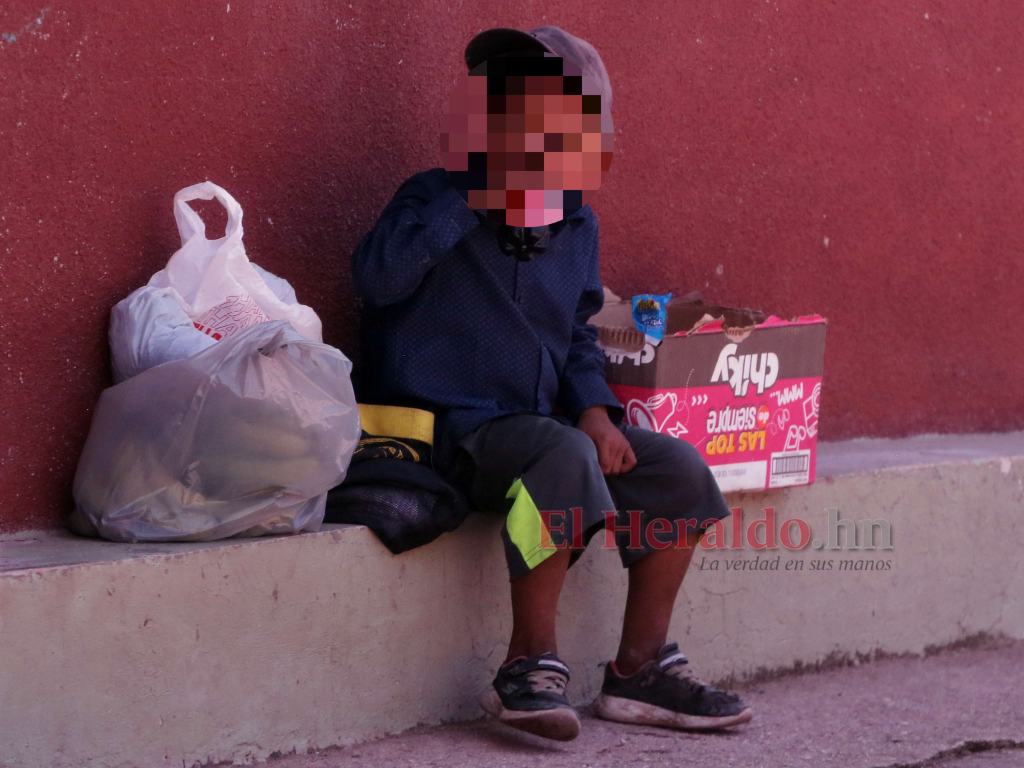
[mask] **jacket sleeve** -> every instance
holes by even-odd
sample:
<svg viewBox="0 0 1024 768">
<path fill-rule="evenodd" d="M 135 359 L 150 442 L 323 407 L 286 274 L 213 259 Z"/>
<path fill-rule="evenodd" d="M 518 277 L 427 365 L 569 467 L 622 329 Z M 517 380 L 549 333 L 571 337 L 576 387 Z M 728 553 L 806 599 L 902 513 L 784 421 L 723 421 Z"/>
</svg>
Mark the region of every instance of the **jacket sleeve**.
<svg viewBox="0 0 1024 768">
<path fill-rule="evenodd" d="M 412 177 L 403 184 L 382 213 L 374 227 L 358 244 L 353 254 L 353 276 L 357 294 L 370 305 L 384 306 L 403 300 L 413 293 L 429 270 L 442 260 L 457 242 L 479 225 L 477 217 L 447 180 L 447 175 L 443 169 L 436 169 Z"/>
<path fill-rule="evenodd" d="M 578 302 L 575 314 L 570 347 L 559 383 L 559 400 L 574 421 L 588 408 L 600 405 L 608 406 L 608 415 L 614 423 L 621 422 L 623 415 L 622 406 L 608 387 L 605 376 L 606 359 L 604 353 L 597 345 L 597 330 L 595 326 L 588 324 L 588 320 L 602 308 L 604 299 L 603 289 L 599 276 L 598 249 L 598 239 L 595 217 L 593 232 L 593 245 L 587 282 Z"/>
</svg>

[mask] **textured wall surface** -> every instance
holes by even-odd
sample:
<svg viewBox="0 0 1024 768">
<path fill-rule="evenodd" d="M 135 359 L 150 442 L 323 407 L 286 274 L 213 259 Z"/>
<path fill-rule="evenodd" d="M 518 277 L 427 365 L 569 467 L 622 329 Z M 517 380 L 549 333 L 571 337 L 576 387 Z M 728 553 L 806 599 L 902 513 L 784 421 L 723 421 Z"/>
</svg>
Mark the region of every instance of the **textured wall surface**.
<svg viewBox="0 0 1024 768">
<path fill-rule="evenodd" d="M 618 293 L 700 290 L 714 301 L 760 307 L 785 315 L 818 311 L 830 319 L 821 421 L 823 438 L 1024 427 L 1024 360 L 1009 332 L 1024 294 L 1024 63 L 1021 52 L 1024 23 L 1017 0 L 829 3 L 801 0 L 736 3 L 508 2 L 499 3 L 270 1 L 126 3 L 8 0 L 0 15 L 0 531 L 53 526 L 70 503 L 70 482 L 97 395 L 109 382 L 106 326 L 109 307 L 158 271 L 177 246 L 170 203 L 175 190 L 208 178 L 227 188 L 243 204 L 250 257 L 289 279 L 324 319 L 327 340 L 353 353 L 356 317 L 347 263 L 352 247 L 405 176 L 440 163 L 437 133 L 448 90 L 461 72 L 461 47 L 474 33 L 489 26 L 555 23 L 592 41 L 604 56 L 615 89 L 616 159 L 594 206 L 602 223 L 604 281 Z"/>
</svg>

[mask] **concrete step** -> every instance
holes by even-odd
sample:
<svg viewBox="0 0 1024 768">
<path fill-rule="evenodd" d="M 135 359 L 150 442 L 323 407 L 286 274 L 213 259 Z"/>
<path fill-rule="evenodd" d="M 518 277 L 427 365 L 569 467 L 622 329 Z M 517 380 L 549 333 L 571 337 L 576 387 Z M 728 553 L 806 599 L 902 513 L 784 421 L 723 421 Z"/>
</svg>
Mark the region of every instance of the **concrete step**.
<svg viewBox="0 0 1024 768">
<path fill-rule="evenodd" d="M 265 759 L 268 755 L 352 743 L 422 724 L 476 718 L 475 693 L 488 683 L 502 657 L 510 626 L 507 577 L 498 534 L 501 518 L 481 514 L 427 547 L 394 557 L 363 527 L 335 527 L 299 536 L 198 544 L 129 545 L 80 540 L 65 534 L 25 534 L 0 542 L 0 766 L 172 766 Z M 852 521 L 883 518 L 891 525 L 893 549 L 866 551 L 712 549 L 698 551 L 679 600 L 671 632 L 704 677 L 740 679 L 769 670 L 884 652 L 914 654 L 981 633 L 1024 639 L 1024 432 L 1011 435 L 912 438 L 905 441 L 864 441 L 820 446 L 819 480 L 814 486 L 729 495 L 747 526 L 772 506 L 778 520 L 801 519 L 813 538 L 827 539 L 827 508 Z M 573 670 L 572 696 L 584 704 L 597 695 L 602 663 L 614 654 L 624 604 L 625 578 L 616 554 L 595 542 L 569 576 L 560 607 L 560 653 Z"/>
</svg>

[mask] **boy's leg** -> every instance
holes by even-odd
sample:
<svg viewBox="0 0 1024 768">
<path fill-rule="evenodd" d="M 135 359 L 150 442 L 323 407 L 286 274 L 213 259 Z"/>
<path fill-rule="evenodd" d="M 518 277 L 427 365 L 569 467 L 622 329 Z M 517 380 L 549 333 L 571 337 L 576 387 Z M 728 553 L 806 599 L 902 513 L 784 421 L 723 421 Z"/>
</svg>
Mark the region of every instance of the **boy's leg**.
<svg viewBox="0 0 1024 768">
<path fill-rule="evenodd" d="M 637 458 L 637 466 L 626 474 L 608 477 L 608 484 L 619 509 L 617 540 L 624 565 L 629 569 L 629 592 L 618 658 L 607 665 L 604 684 L 597 705 L 597 713 L 608 720 L 691 729 L 720 728 L 747 722 L 753 714 L 738 696 L 720 691 L 696 678 L 689 669 L 687 659 L 667 637 L 675 601 L 704 523 L 731 514 L 707 465 L 693 446 L 670 436 L 629 427 L 622 428 Z M 629 523 L 628 510 L 640 510 L 640 542 L 630 541 L 630 533 L 620 530 Z"/>
<path fill-rule="evenodd" d="M 473 506 L 478 510 L 501 512 L 507 516 L 502 535 L 514 600 L 516 604 L 517 644 L 532 638 L 540 642 L 553 616 L 567 565 L 580 555 L 588 537 L 604 526 L 604 511 L 614 509 L 614 503 L 599 464 L 595 445 L 584 433 L 551 418 L 525 414 L 500 418 L 488 423 L 459 442 L 463 455 L 463 466 L 453 479 L 465 488 Z"/>
<path fill-rule="evenodd" d="M 548 652 L 557 653 L 556 632 L 556 617 L 558 600 L 570 560 L 570 551 L 566 550 L 554 554 L 525 574 L 511 582 L 511 597 L 513 616 L 513 628 L 505 663 L 519 657 L 534 657 Z"/>
<path fill-rule="evenodd" d="M 679 439 L 634 427 L 620 427 L 628 439 L 638 462 L 630 472 L 608 477 L 607 484 L 618 508 L 616 540 L 623 564 L 629 570 L 629 589 L 621 644 L 616 662 L 624 665 L 623 674 L 631 672 L 657 656 L 666 639 L 675 601 L 705 523 L 728 516 L 730 511 L 707 464 L 693 446 Z"/>
<path fill-rule="evenodd" d="M 459 443 L 473 467 L 464 480 L 475 508 L 506 512 L 506 521 L 502 535 L 510 576 L 513 611 L 513 630 L 506 659 L 491 686 L 481 694 L 480 703 L 489 714 L 510 725 L 553 739 L 570 740 L 579 733 L 579 717 L 564 695 L 570 671 L 557 657 L 555 627 L 557 604 L 566 572 L 573 558 L 579 556 L 588 536 L 603 527 L 603 511 L 615 508 L 598 461 L 595 444 L 580 431 L 549 418 L 519 414 L 490 422 Z"/>
<path fill-rule="evenodd" d="M 617 670 L 624 676 L 632 675 L 645 663 L 656 658 L 667 640 L 669 626 L 678 592 L 700 537 L 699 533 L 690 530 L 686 540 L 687 548 L 673 547 L 651 552 L 628 567 L 629 588 L 620 644 L 615 662 Z"/>
</svg>

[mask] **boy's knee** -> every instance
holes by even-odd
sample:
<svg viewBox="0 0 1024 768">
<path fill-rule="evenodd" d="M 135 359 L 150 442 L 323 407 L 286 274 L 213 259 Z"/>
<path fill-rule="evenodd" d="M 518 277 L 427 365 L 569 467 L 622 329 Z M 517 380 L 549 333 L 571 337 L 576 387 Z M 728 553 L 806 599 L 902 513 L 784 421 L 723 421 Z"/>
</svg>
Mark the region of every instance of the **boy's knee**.
<svg viewBox="0 0 1024 768">
<path fill-rule="evenodd" d="M 687 441 L 664 435 L 665 440 L 660 440 L 657 444 L 658 449 L 656 462 L 664 467 L 668 474 L 683 476 L 696 469 L 703 469 L 705 462 L 698 449 Z"/>
<path fill-rule="evenodd" d="M 598 465 L 598 453 L 593 440 L 583 432 L 574 428 L 566 428 L 559 431 L 549 447 L 546 459 L 560 464 L 568 470 L 577 466 Z"/>
</svg>

